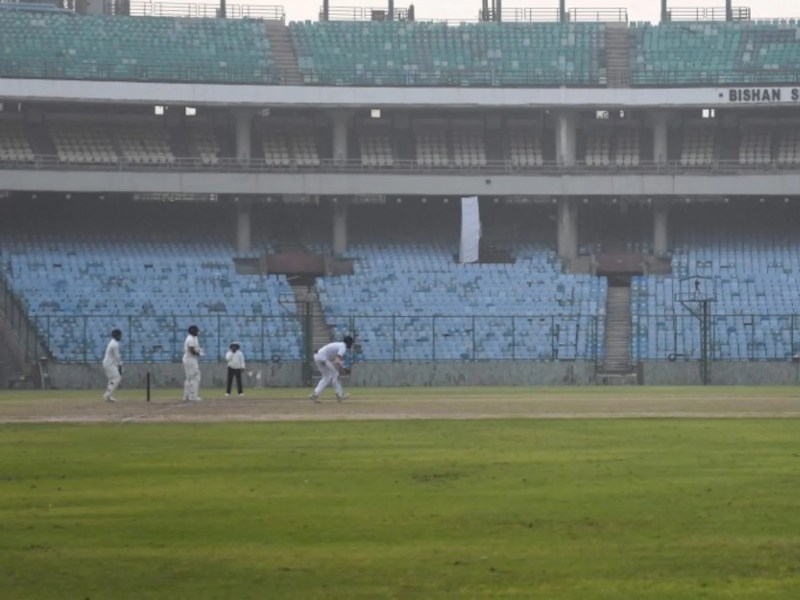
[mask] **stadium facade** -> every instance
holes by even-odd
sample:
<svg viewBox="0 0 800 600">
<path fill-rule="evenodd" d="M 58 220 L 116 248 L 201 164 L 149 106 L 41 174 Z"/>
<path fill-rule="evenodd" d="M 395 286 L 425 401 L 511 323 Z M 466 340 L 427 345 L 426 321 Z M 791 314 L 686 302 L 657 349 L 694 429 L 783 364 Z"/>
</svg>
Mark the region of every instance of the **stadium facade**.
<svg viewBox="0 0 800 600">
<path fill-rule="evenodd" d="M 681 13 L 660 24 L 628 23 L 624 10 L 550 12 L 503 8 L 502 19 L 456 24 L 413 20 L 408 10 L 335 13 L 318 22 L 285 24 L 281 7 L 228 7 L 230 18 L 205 18 L 213 8 L 155 17 L 174 5 L 88 3 L 75 9 L 43 4 L 0 4 L 0 241 L 3 383 L 97 387 L 100 355 L 110 329 L 123 328 L 130 379 L 139 383 L 150 370 L 162 386 L 178 383 L 181 339 L 188 323 L 198 323 L 209 354 L 212 379 L 223 377 L 218 361 L 231 340 L 241 340 L 257 385 L 298 385 L 310 379 L 309 353 L 316 346 L 351 332 L 358 341 L 353 381 L 361 384 L 794 383 L 798 380 L 800 239 L 800 24 L 790 20 L 751 21 L 747 10 Z M 461 198 L 478 196 L 482 226 L 478 262 L 459 264 Z"/>
</svg>

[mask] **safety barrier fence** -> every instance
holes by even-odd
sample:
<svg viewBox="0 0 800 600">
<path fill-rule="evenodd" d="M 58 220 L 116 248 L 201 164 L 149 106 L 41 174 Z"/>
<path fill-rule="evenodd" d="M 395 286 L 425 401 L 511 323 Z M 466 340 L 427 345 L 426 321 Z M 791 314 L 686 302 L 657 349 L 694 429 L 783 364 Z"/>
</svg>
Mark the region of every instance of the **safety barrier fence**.
<svg viewBox="0 0 800 600">
<path fill-rule="evenodd" d="M 364 164 L 361 159 L 340 160 L 320 159 L 315 161 L 286 159 L 279 162 L 261 158 L 242 159 L 232 158 L 219 158 L 213 161 L 191 157 L 167 159 L 153 157 L 152 161 L 130 160 L 125 158 L 109 159 L 101 162 L 95 157 L 92 162 L 37 154 L 33 159 L 8 159 L 0 161 L 0 170 L 75 170 L 98 171 L 139 171 L 291 173 L 295 172 L 420 174 L 425 173 L 448 173 L 503 174 L 525 173 L 547 175 L 580 174 L 592 175 L 616 173 L 621 174 L 675 174 L 696 173 L 729 174 L 741 173 L 778 174 L 800 170 L 800 162 L 777 162 L 751 163 L 734 160 L 697 161 L 693 160 L 672 160 L 660 163 L 645 161 L 634 164 L 588 164 L 582 161 L 567 165 L 552 161 L 544 161 L 538 164 L 526 164 L 512 160 L 491 160 L 481 164 L 460 164 L 450 158 L 435 164 L 413 160 L 397 160 L 383 164 Z"/>
<path fill-rule="evenodd" d="M 6 332 L 16 338 L 14 341 L 20 349 L 24 361 L 32 363 L 48 356 L 46 341 L 40 335 L 34 322 L 30 320 L 24 303 L 14 292 L 4 275 L 0 271 L 0 313 L 7 327 Z"/>
<path fill-rule="evenodd" d="M 602 318 L 595 316 L 564 315 L 454 316 L 385 315 L 379 316 L 346 315 L 325 318 L 333 327 L 332 337 L 340 338 L 347 333 L 356 335 L 356 361 L 385 361 L 566 360 L 583 360 L 596 361 L 602 358 Z M 200 329 L 199 339 L 205 351 L 204 360 L 221 361 L 230 343 L 239 342 L 248 360 L 278 362 L 301 360 L 314 351 L 307 339 L 312 329 L 304 326 L 305 315 L 87 315 L 40 315 L 33 318 L 35 329 L 32 333 L 44 341 L 57 361 L 64 363 L 83 363 L 100 361 L 112 328 L 123 330 L 123 351 L 125 362 L 172 362 L 181 360 L 187 327 L 195 323 Z"/>
<path fill-rule="evenodd" d="M 280 362 L 302 360 L 312 352 L 303 315 L 40 315 L 29 319 L 24 305 L 0 279 L 1 310 L 24 349 L 26 360 L 33 362 L 49 355 L 63 363 L 99 362 L 112 329 L 123 329 L 123 350 L 126 362 L 172 362 L 181 360 L 187 325 L 198 324 L 206 361 L 221 361 L 230 343 L 237 340 L 251 361 Z M 583 315 L 347 315 L 326 317 L 335 339 L 348 333 L 356 335 L 355 361 L 429 361 L 531 360 L 536 361 L 581 360 L 601 365 L 605 354 L 605 325 L 603 316 Z M 632 316 L 631 360 L 711 361 L 789 361 L 800 355 L 800 314 L 710 314 L 706 321 L 688 312 L 668 314 L 649 314 Z"/>
<path fill-rule="evenodd" d="M 694 315 L 685 310 L 667 315 L 633 315 L 632 326 L 632 359 L 637 360 L 702 360 L 704 356 L 703 339 L 707 340 L 705 354 L 709 360 L 736 361 L 785 361 L 793 359 L 800 351 L 800 315 L 794 314 L 775 315 L 771 314 L 709 314 L 705 322 L 700 314 Z"/>
<path fill-rule="evenodd" d="M 649 71 L 636 69 L 602 74 L 593 68 L 560 73 L 544 72 L 535 65 L 522 65 L 513 70 L 494 68 L 451 70 L 430 70 L 400 66 L 380 68 L 355 66 L 351 69 L 301 69 L 297 71 L 270 66 L 244 67 L 211 65 L 199 59 L 189 64 L 123 64 L 98 57 L 90 63 L 77 63 L 65 57 L 46 58 L 27 57 L 0 61 L 0 78 L 213 84 L 236 85 L 285 85 L 347 87 L 406 87 L 429 88 L 459 87 L 478 88 L 548 88 L 561 87 L 602 89 L 611 86 L 695 88 L 700 87 L 726 87 L 775 85 L 792 86 L 800 83 L 800 71 L 793 66 L 775 69 L 733 67 L 729 69 L 677 70 L 663 70 Z"/>
<path fill-rule="evenodd" d="M 671 7 L 668 11 L 668 16 L 671 21 L 727 21 L 727 8 L 724 6 L 716 7 Z M 748 7 L 742 7 L 736 6 L 732 7 L 731 16 L 733 20 L 737 21 L 750 20 L 751 16 L 751 9 Z"/>
</svg>

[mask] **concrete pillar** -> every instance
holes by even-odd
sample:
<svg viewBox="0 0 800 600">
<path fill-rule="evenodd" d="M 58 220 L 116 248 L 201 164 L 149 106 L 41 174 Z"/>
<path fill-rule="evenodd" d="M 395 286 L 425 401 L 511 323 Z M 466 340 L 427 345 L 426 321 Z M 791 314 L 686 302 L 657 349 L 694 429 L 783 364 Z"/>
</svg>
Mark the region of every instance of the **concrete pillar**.
<svg viewBox="0 0 800 600">
<path fill-rule="evenodd" d="M 331 112 L 333 135 L 333 158 L 335 162 L 346 162 L 348 158 L 348 130 L 351 113 L 345 110 L 336 110 Z"/>
<path fill-rule="evenodd" d="M 562 111 L 557 115 L 556 128 L 556 156 L 558 164 L 566 166 L 574 166 L 577 161 L 577 132 L 578 114 L 571 111 Z"/>
<path fill-rule="evenodd" d="M 667 254 L 668 250 L 668 226 L 669 204 L 665 201 L 659 201 L 654 204 L 653 209 L 653 254 L 656 256 L 663 256 Z"/>
<path fill-rule="evenodd" d="M 578 257 L 578 205 L 576 199 L 564 197 L 558 200 L 557 235 L 557 239 L 558 253 L 561 258 L 570 260 Z"/>
<path fill-rule="evenodd" d="M 339 256 L 347 251 L 348 243 L 347 203 L 343 199 L 339 198 L 334 204 L 333 217 L 333 251 L 335 256 Z"/>
<path fill-rule="evenodd" d="M 240 201 L 236 201 L 236 246 L 237 254 L 241 256 L 250 252 L 251 248 L 251 205 L 249 201 Z"/>
<path fill-rule="evenodd" d="M 254 111 L 246 109 L 238 109 L 234 111 L 236 139 L 236 158 L 241 162 L 249 162 L 251 158 L 252 138 L 252 121 L 255 114 Z"/>
<path fill-rule="evenodd" d="M 653 120 L 653 160 L 655 164 L 663 165 L 668 162 L 668 135 L 669 113 L 665 111 L 658 111 L 652 114 Z"/>
</svg>

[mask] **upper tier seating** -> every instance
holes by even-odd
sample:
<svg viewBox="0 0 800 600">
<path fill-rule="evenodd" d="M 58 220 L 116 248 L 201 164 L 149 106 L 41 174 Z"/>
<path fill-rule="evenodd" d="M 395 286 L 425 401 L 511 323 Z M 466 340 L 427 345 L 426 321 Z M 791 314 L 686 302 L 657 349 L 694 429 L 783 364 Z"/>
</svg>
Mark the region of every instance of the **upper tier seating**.
<svg viewBox="0 0 800 600">
<path fill-rule="evenodd" d="M 373 22 L 335 22 L 291 23 L 290 28 L 301 70 L 306 82 L 331 85 L 446 86 L 487 86 L 602 85 L 605 81 L 605 25 L 592 23 L 559 24 L 555 23 L 492 23 L 464 24 L 454 27 L 438 23 L 412 22 Z"/>
<path fill-rule="evenodd" d="M 795 126 L 789 126 L 787 127 L 782 127 L 778 134 L 778 142 L 776 159 L 779 164 L 786 165 L 795 165 L 800 164 L 800 130 Z"/>
<path fill-rule="evenodd" d="M 424 129 L 418 130 L 415 135 L 417 164 L 428 167 L 433 167 L 448 166 L 450 162 L 446 130 L 442 128 L 436 128 L 434 129 Z"/>
<path fill-rule="evenodd" d="M 633 24 L 630 30 L 632 54 L 631 53 L 633 83 L 645 85 L 685 85 L 751 83 L 796 83 L 800 61 L 800 25 L 794 20 L 778 22 L 753 22 L 749 21 L 651 24 Z"/>
<path fill-rule="evenodd" d="M 34 154 L 21 123 L 12 121 L 0 120 L 0 161 L 34 161 Z"/>
<path fill-rule="evenodd" d="M 315 140 L 312 131 L 299 131 L 294 132 L 289 138 L 291 145 L 295 163 L 299 166 L 308 166 L 313 167 L 321 164 Z"/>
<path fill-rule="evenodd" d="M 704 166 L 711 165 L 714 161 L 714 154 L 715 136 L 713 130 L 707 128 L 703 129 L 694 128 L 684 130 L 683 135 L 683 145 L 681 151 L 680 164 L 686 166 Z"/>
<path fill-rule="evenodd" d="M 222 149 L 211 125 L 202 123 L 197 123 L 192 126 L 189 131 L 189 136 L 193 154 L 201 159 L 202 164 L 211 166 L 219 164 L 219 159 L 222 154 Z"/>
<path fill-rule="evenodd" d="M 118 161 L 118 156 L 107 127 L 97 123 L 85 122 L 65 122 L 63 123 L 53 123 L 50 128 L 50 134 L 60 161 L 74 163 L 103 164 L 114 163 Z"/>
<path fill-rule="evenodd" d="M 20 11 L 0 11 L 0 76 L 67 79 L 134 80 L 244 83 L 272 82 L 277 80 L 266 34 L 262 22 L 255 20 L 246 20 L 92 15 L 82 16 L 71 13 L 51 13 Z"/>
<path fill-rule="evenodd" d="M 772 161 L 772 152 L 773 132 L 769 129 L 757 129 L 746 129 L 742 132 L 739 151 L 739 162 L 746 165 L 757 164 L 770 164 Z"/>
<path fill-rule="evenodd" d="M 615 161 L 616 165 L 621 167 L 638 166 L 640 163 L 640 129 L 633 127 L 627 127 L 618 129 L 616 137 L 616 144 Z"/>
<path fill-rule="evenodd" d="M 269 166 L 286 166 L 291 164 L 291 158 L 286 134 L 277 132 L 267 131 L 263 133 L 261 140 L 262 142 L 262 149 L 264 156 L 265 164 Z"/>
<path fill-rule="evenodd" d="M 362 165 L 369 167 L 382 167 L 394 165 L 394 157 L 392 145 L 391 132 L 388 130 L 373 130 L 366 128 L 359 131 L 359 145 Z"/>
<path fill-rule="evenodd" d="M 508 132 L 508 157 L 512 165 L 516 167 L 527 167 L 540 166 L 544 163 L 541 136 L 541 131 L 537 129 L 525 129 L 521 130 L 515 129 Z"/>
<path fill-rule="evenodd" d="M 481 167 L 487 164 L 484 142 L 483 130 L 478 129 L 468 130 L 456 129 L 452 133 L 453 141 L 453 162 L 458 167 Z"/>
<path fill-rule="evenodd" d="M 609 166 L 611 163 L 610 155 L 611 151 L 611 133 L 609 130 L 600 129 L 596 130 L 590 130 L 586 133 L 585 142 L 585 161 L 588 166 Z"/>
<path fill-rule="evenodd" d="M 250 360 L 265 359 L 278 355 L 284 360 L 298 360 L 301 352 L 301 327 L 295 315 L 295 303 L 281 303 L 281 296 L 294 297 L 284 276 L 240 276 L 235 273 L 232 248 L 222 243 L 137 241 L 133 238 L 114 238 L 107 236 L 54 236 L 31 234 L 0 235 L 0 266 L 15 292 L 23 299 L 55 358 L 62 361 L 100 362 L 111 330 L 117 327 L 124 331 L 123 346 L 124 359 L 128 361 L 168 361 L 180 359 L 186 327 L 193 322 L 199 326 L 207 360 L 220 360 L 231 340 L 241 341 Z"/>
<path fill-rule="evenodd" d="M 168 130 L 164 125 L 154 124 L 133 123 L 117 126 L 114 130 L 123 157 L 131 163 L 142 164 L 158 164 L 175 163 L 175 158 L 170 147 Z"/>
</svg>

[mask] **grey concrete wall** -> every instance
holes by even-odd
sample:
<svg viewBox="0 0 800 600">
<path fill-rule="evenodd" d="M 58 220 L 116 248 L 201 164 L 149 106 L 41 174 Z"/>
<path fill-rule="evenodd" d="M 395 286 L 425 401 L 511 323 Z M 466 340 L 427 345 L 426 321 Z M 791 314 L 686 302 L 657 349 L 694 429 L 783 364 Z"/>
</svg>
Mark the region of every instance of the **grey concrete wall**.
<svg viewBox="0 0 800 600">
<path fill-rule="evenodd" d="M 708 108 L 743 104 L 731 98 L 727 88 L 565 88 L 561 87 L 539 88 L 413 87 L 385 87 L 248 85 L 100 81 L 22 79 L 5 78 L 3 95 L 6 99 L 23 102 L 53 101 L 130 104 L 158 104 L 192 106 L 254 107 L 258 109 L 272 106 L 329 108 L 418 107 L 454 108 L 497 107 L 529 108 L 574 107 L 582 110 L 588 109 L 667 107 L 685 107 Z M 780 87 L 780 101 L 749 102 L 747 106 L 772 106 L 776 104 L 793 105 L 792 87 Z"/>
<path fill-rule="evenodd" d="M 471 362 L 457 362 L 431 363 L 421 362 L 371 363 L 357 364 L 349 378 L 350 385 L 359 386 L 413 386 L 417 387 L 432 386 L 520 386 L 539 385 L 546 386 L 569 385 L 593 385 L 594 371 L 594 363 L 580 362 L 489 361 Z"/>
<path fill-rule="evenodd" d="M 679 196 L 702 194 L 709 195 L 759 195 L 769 190 L 770 195 L 793 196 L 800 187 L 800 175 L 796 172 L 718 172 L 648 174 L 632 172 L 566 174 L 533 172 L 524 174 L 443 172 L 370 173 L 326 172 L 321 171 L 260 173 L 210 172 L 188 172 L 156 170 L 126 171 L 51 170 L 30 168 L 3 170 L 3 190 L 41 192 L 47 191 L 100 193 L 109 192 L 153 192 L 239 194 L 275 194 L 336 195 L 430 195 L 431 190 L 441 190 L 453 198 L 468 195 L 513 196 L 530 196 L 533 189 L 537 195 L 590 197 L 614 195 Z"/>
<path fill-rule="evenodd" d="M 710 384 L 715 385 L 800 385 L 800 364 L 789 362 L 743 361 L 745 362 L 712 362 L 709 367 Z M 702 385 L 700 362 L 647 361 L 642 364 L 643 385 Z"/>
</svg>

